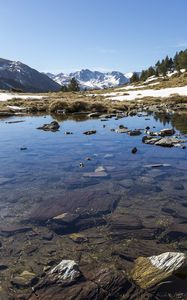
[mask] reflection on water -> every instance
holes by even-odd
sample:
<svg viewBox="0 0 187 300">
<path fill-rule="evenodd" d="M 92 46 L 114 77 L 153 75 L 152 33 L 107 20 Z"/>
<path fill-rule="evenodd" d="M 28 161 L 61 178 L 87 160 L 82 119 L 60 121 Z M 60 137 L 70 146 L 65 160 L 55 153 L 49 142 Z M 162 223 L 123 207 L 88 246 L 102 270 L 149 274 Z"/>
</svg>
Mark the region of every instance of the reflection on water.
<svg viewBox="0 0 187 300">
<path fill-rule="evenodd" d="M 181 182 L 186 188 L 187 173 L 186 150 L 175 148 L 165 148 L 142 144 L 142 136 L 131 137 L 126 134 L 118 134 L 110 130 L 122 124 L 130 129 L 150 127 L 157 131 L 166 126 L 173 126 L 185 134 L 187 130 L 187 115 L 175 115 L 169 119 L 162 115 L 146 117 L 129 117 L 118 120 L 112 119 L 105 122 L 98 120 L 86 120 L 85 116 L 80 116 L 76 119 L 65 119 L 65 117 L 57 118 L 61 126 L 59 132 L 45 132 L 35 129 L 40 126 L 53 120 L 51 116 L 47 116 L 11 118 L 11 121 L 19 119 L 25 122 L 13 124 L 7 124 L 5 119 L 0 121 L 0 135 L 1 139 L 0 156 L 1 165 L 0 172 L 0 184 L 1 192 L 0 196 L 1 220 L 4 216 L 11 221 L 13 216 L 22 219 L 23 215 L 37 203 L 49 198 L 59 199 L 62 193 L 72 190 L 77 192 L 77 198 L 80 190 L 85 188 L 93 190 L 99 185 L 106 190 L 115 189 L 114 185 L 121 195 L 125 186 L 129 189 L 129 197 L 142 197 L 146 194 L 157 197 L 159 192 L 164 192 L 164 198 L 171 193 L 173 197 L 185 197 L 185 191 L 173 189 L 172 182 Z M 107 173 L 107 177 L 99 177 L 85 176 L 85 174 L 91 174 L 101 165 Z M 146 168 L 145 165 L 161 163 L 172 165 L 169 167 L 156 169 Z M 91 136 L 84 135 L 82 131 L 96 129 L 97 133 Z M 138 151 L 135 155 L 131 154 L 132 147 L 137 147 Z M 65 131 L 72 131 L 73 135 L 64 135 Z M 80 162 L 84 162 L 84 167 L 80 168 Z M 23 152 L 20 147 L 27 147 Z M 85 159 L 91 157 L 90 161 Z"/>
</svg>

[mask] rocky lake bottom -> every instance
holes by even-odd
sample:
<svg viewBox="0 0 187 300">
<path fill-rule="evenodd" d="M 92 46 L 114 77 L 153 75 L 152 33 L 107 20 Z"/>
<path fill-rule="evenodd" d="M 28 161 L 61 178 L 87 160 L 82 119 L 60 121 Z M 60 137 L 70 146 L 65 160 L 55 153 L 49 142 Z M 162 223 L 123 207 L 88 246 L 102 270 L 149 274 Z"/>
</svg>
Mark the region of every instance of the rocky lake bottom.
<svg viewBox="0 0 187 300">
<path fill-rule="evenodd" d="M 142 142 L 142 138 L 146 135 L 145 129 L 156 132 L 166 128 L 174 128 L 177 139 L 187 140 L 187 115 L 179 114 L 172 115 L 139 113 L 139 115 L 120 118 L 87 119 L 81 115 L 74 118 L 43 116 L 18 116 L 0 119 L 0 262 L 0 299 L 27 299 L 31 300 L 40 299 L 81 299 L 185 299 L 187 293 L 186 280 L 180 281 L 162 290 L 155 288 L 141 288 L 131 277 L 131 272 L 137 257 L 148 257 L 167 252 L 181 252 L 187 254 L 187 149 L 179 143 L 174 147 L 163 147 Z M 75 277 L 64 284 L 57 278 L 51 278 L 48 272 L 62 261 L 75 261 L 79 269 Z M 37 130 L 42 124 L 52 122 L 56 118 L 61 128 L 56 132 Z M 132 131 L 139 129 L 141 134 L 131 135 L 117 129 L 127 128 Z M 82 132 L 96 130 L 95 134 L 86 135 Z M 171 295 L 180 295 L 184 298 L 175 298 Z"/>
</svg>

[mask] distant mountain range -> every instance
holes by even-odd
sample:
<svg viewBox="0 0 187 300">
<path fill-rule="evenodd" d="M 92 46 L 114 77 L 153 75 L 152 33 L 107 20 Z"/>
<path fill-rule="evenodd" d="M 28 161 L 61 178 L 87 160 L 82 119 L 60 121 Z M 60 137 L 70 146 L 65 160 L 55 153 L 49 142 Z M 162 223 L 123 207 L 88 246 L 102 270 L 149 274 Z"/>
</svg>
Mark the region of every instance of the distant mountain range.
<svg viewBox="0 0 187 300">
<path fill-rule="evenodd" d="M 0 58 L 0 89 L 10 90 L 11 89 L 20 89 L 25 92 L 40 92 L 55 91 L 59 91 L 61 87 L 59 84 L 51 79 L 46 75 L 37 71 L 22 63 L 18 61 L 12 61 Z"/>
<path fill-rule="evenodd" d="M 81 88 L 82 89 L 102 89 L 110 87 L 114 87 L 118 86 L 123 85 L 129 82 L 130 78 L 133 74 L 134 73 L 130 73 L 124 74 L 122 72 L 114 71 L 110 72 L 106 72 L 92 71 L 88 69 L 83 69 L 80 71 L 68 74 L 60 73 L 58 74 L 46 73 L 47 76 L 56 82 L 61 85 L 68 85 L 68 84 L 73 77 L 78 81 Z"/>
<path fill-rule="evenodd" d="M 123 85 L 129 82 L 131 77 L 132 77 L 133 73 L 128 73 L 124 74 L 118 71 L 106 72 L 93 71 L 86 69 L 68 74 L 60 73 L 56 75 L 51 73 L 42 73 L 18 61 L 13 61 L 0 58 L 0 89 L 10 90 L 13 89 L 17 89 L 21 90 L 25 92 L 38 92 L 59 91 L 62 85 L 67 85 L 73 77 L 78 81 L 81 89 L 102 89 L 110 87 L 115 87 Z"/>
</svg>

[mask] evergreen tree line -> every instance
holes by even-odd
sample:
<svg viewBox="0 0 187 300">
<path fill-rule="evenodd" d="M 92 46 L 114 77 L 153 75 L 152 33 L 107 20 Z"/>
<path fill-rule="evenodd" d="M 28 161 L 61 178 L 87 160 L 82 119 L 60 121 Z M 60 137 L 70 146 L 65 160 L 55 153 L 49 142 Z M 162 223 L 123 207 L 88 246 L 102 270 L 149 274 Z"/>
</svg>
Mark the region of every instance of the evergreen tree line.
<svg viewBox="0 0 187 300">
<path fill-rule="evenodd" d="M 61 88 L 61 91 L 66 92 L 70 92 L 74 91 L 75 92 L 80 91 L 80 88 L 78 82 L 75 78 L 72 78 L 67 86 L 65 85 L 64 84 Z"/>
<path fill-rule="evenodd" d="M 166 58 L 158 61 L 154 66 L 150 66 L 147 70 L 143 70 L 141 73 L 140 78 L 137 73 L 134 73 L 130 81 L 133 82 L 138 82 L 139 80 L 144 81 L 149 77 L 155 75 L 156 77 L 161 76 L 166 76 L 167 72 L 171 72 L 175 70 L 177 70 L 179 73 L 181 69 L 183 69 L 187 70 L 187 49 L 183 51 L 177 52 L 173 58 L 169 58 L 167 55 Z"/>
</svg>

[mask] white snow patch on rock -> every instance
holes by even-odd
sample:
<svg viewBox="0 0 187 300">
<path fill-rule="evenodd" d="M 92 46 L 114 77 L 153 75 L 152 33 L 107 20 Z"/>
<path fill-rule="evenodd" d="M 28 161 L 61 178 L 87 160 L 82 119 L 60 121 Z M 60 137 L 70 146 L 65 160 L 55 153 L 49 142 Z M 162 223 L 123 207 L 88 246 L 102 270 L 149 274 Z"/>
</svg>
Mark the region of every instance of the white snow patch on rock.
<svg viewBox="0 0 187 300">
<path fill-rule="evenodd" d="M 184 253 L 172 252 L 167 252 L 157 256 L 153 256 L 149 257 L 149 259 L 152 264 L 152 265 L 161 270 L 167 272 L 174 272 L 174 271 L 179 269 L 185 262 L 185 257 Z"/>
<path fill-rule="evenodd" d="M 73 280 L 80 276 L 80 272 L 78 266 L 75 261 L 71 260 L 62 260 L 59 264 L 50 271 L 50 274 L 55 275 L 57 274 L 58 278 L 58 279 L 63 280 Z"/>
</svg>

